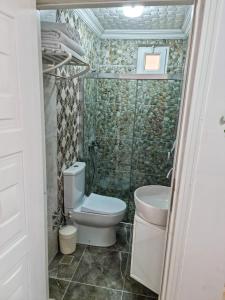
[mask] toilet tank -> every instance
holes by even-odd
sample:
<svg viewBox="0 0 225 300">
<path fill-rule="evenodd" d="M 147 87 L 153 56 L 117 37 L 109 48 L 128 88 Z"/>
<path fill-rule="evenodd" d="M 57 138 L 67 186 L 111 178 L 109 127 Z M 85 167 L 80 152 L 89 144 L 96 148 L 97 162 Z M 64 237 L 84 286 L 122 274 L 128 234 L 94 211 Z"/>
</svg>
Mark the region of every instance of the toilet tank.
<svg viewBox="0 0 225 300">
<path fill-rule="evenodd" d="M 86 164 L 83 162 L 77 162 L 69 168 L 63 171 L 64 179 L 64 209 L 67 214 L 68 210 L 74 209 L 78 207 L 81 203 L 83 196 L 84 198 L 85 184 L 85 170 Z"/>
</svg>

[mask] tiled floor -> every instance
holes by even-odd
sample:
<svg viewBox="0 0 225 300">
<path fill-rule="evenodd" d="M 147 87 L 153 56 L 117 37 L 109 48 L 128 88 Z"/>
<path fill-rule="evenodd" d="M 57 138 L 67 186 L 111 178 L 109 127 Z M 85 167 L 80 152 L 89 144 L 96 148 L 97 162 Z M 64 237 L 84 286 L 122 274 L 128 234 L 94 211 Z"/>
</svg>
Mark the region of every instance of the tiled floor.
<svg viewBox="0 0 225 300">
<path fill-rule="evenodd" d="M 92 247 L 94 246 L 77 245 L 76 251 L 71 255 L 66 255 L 58 254 L 49 267 L 49 272 L 50 298 L 57 300 L 143 300 L 157 300 L 157 295 L 132 279 L 129 275 L 130 268 L 131 234 L 131 226 L 118 226 L 117 239 L 117 243 L 113 246 L 108 248 Z"/>
</svg>

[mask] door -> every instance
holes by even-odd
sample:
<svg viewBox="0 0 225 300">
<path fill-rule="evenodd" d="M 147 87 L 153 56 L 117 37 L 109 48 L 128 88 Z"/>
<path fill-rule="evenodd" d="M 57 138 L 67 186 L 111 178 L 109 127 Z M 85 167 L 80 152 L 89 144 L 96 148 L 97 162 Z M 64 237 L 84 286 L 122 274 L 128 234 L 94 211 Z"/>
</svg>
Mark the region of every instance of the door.
<svg viewBox="0 0 225 300">
<path fill-rule="evenodd" d="M 47 299 L 46 276 L 45 231 L 44 214 L 45 210 L 44 201 L 42 136 L 41 131 L 41 91 L 39 71 L 37 28 L 35 1 L 31 0 L 0 0 L 0 7 L 0 138 L 0 300 L 40 300 Z"/>
</svg>

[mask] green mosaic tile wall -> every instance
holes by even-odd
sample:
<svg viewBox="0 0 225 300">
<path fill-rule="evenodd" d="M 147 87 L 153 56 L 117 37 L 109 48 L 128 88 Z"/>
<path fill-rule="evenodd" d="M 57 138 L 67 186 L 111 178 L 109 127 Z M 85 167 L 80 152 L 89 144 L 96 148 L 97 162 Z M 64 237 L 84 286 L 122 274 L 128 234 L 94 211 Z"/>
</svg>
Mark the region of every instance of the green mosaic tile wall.
<svg viewBox="0 0 225 300">
<path fill-rule="evenodd" d="M 138 47 L 153 47 L 167 46 L 170 48 L 167 72 L 169 74 L 174 74 L 183 72 L 184 63 L 186 55 L 187 44 L 187 40 L 104 40 L 104 39 L 100 41 L 98 68 L 98 72 L 117 73 L 136 73 L 137 55 L 138 51 Z"/>
<path fill-rule="evenodd" d="M 124 221 L 133 222 L 135 208 L 133 194 L 136 188 L 145 185 L 152 184 L 171 185 L 166 176 L 173 163 L 173 158 L 168 160 L 167 155 L 172 146 L 175 139 L 179 112 L 182 81 L 176 80 L 129 80 L 107 79 L 86 79 L 84 91 L 85 96 L 84 123 L 84 154 L 87 158 L 87 193 L 94 192 L 119 198 L 126 201 L 128 210 Z M 136 69 L 136 54 L 139 41 L 106 41 L 101 42 L 99 61 L 99 72 L 122 73 L 129 72 L 134 73 Z M 171 41 L 145 41 L 146 44 L 170 45 L 170 52 L 168 70 L 170 74 L 182 73 L 183 71 L 187 42 L 177 40 Z M 90 153 L 90 144 L 95 139 L 97 146 L 93 147 Z"/>
</svg>

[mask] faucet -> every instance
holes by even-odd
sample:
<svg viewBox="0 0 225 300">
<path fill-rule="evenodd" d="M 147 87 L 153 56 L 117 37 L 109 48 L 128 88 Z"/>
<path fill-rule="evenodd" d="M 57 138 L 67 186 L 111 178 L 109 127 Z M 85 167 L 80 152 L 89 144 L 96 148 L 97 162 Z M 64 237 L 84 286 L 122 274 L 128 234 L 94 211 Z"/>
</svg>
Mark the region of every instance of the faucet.
<svg viewBox="0 0 225 300">
<path fill-rule="evenodd" d="M 166 177 L 168 180 L 171 175 L 173 171 L 173 166 L 168 172 L 166 176 Z"/>
</svg>

